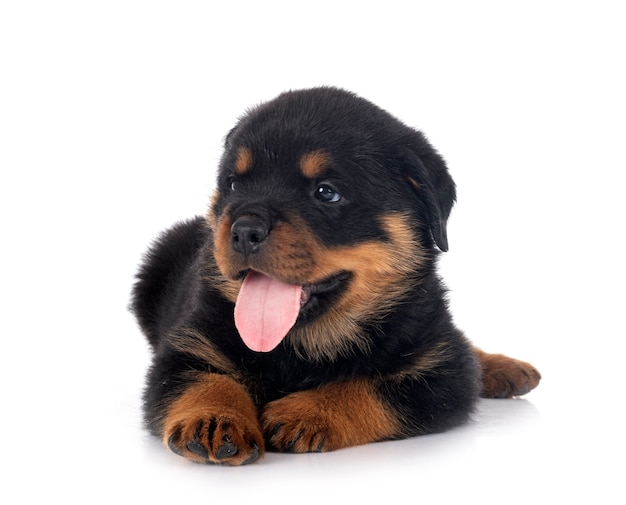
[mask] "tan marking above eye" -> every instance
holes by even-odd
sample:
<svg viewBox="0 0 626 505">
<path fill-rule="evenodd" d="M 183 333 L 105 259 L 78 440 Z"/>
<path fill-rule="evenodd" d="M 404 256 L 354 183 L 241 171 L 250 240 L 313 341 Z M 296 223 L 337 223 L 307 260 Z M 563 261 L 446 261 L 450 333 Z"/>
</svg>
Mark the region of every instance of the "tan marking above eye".
<svg viewBox="0 0 626 505">
<path fill-rule="evenodd" d="M 324 174 L 331 162 L 331 158 L 329 154 L 322 150 L 316 150 L 305 154 L 300 158 L 299 167 L 302 174 L 306 177 L 312 179 L 320 177 Z"/>
<path fill-rule="evenodd" d="M 243 175 L 251 169 L 253 161 L 251 150 L 245 147 L 240 147 L 237 153 L 235 164 L 235 171 L 237 175 Z"/>
</svg>

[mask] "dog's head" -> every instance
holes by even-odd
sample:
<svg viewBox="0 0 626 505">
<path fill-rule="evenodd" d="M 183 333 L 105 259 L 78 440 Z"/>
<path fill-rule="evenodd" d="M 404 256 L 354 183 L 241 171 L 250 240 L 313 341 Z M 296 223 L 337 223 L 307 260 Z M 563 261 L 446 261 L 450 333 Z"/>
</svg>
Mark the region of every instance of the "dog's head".
<svg viewBox="0 0 626 505">
<path fill-rule="evenodd" d="M 235 321 L 245 343 L 254 351 L 270 351 L 284 340 L 311 358 L 333 358 L 355 346 L 368 347 L 362 330 L 365 325 L 379 321 L 412 289 L 438 249 L 447 250 L 446 221 L 455 198 L 454 184 L 443 161 L 422 135 L 371 103 L 348 92 L 332 88 L 319 88 L 288 92 L 248 112 L 227 137 L 209 218 L 214 234 L 214 258 L 226 281 L 223 293 L 235 303 Z"/>
</svg>

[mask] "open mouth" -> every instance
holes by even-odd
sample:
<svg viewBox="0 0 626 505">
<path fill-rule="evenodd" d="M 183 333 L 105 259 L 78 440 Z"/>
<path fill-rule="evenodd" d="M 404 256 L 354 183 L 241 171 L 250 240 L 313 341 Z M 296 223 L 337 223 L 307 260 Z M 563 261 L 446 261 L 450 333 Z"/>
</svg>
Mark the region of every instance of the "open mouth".
<svg viewBox="0 0 626 505">
<path fill-rule="evenodd" d="M 326 278 L 319 282 L 306 285 L 288 284 L 253 270 L 247 270 L 236 301 L 234 314 L 235 324 L 243 341 L 251 350 L 259 352 L 269 352 L 279 344 L 296 323 L 306 324 L 326 312 L 341 293 L 345 290 L 350 277 L 349 272 L 340 272 Z"/>
<path fill-rule="evenodd" d="M 301 305 L 299 319 L 304 322 L 308 322 L 318 316 L 324 313 L 332 304 L 345 288 L 350 277 L 349 272 L 340 272 L 329 277 L 317 283 L 302 286 Z"/>
</svg>

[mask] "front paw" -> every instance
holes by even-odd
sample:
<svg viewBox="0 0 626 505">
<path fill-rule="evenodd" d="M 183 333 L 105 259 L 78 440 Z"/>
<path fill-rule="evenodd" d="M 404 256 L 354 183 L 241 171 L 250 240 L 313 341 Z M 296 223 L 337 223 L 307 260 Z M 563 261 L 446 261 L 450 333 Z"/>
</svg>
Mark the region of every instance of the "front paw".
<svg viewBox="0 0 626 505">
<path fill-rule="evenodd" d="M 329 451 L 395 437 L 399 429 L 395 416 L 378 398 L 371 383 L 365 380 L 355 380 L 326 386 L 313 390 L 296 392 L 266 405 L 261 416 L 261 424 L 268 446 L 274 450 L 297 453 Z"/>
<path fill-rule="evenodd" d="M 196 462 L 232 465 L 239 465 L 251 463 L 260 457 L 265 449 L 261 433 L 256 423 L 252 425 L 235 416 L 208 416 L 192 416 L 169 427 L 164 436 L 164 442 L 174 453 Z"/>
<path fill-rule="evenodd" d="M 245 389 L 230 377 L 214 374 L 202 374 L 189 384 L 167 410 L 163 422 L 163 441 L 173 452 L 196 462 L 235 465 L 251 463 L 264 453 L 264 443 L 255 406 Z"/>
<path fill-rule="evenodd" d="M 261 425 L 269 447 L 275 451 L 301 453 L 334 450 L 340 446 L 337 440 L 337 429 L 328 414 L 324 413 L 310 396 L 306 393 L 296 393 L 282 399 L 267 404 L 261 416 Z"/>
</svg>

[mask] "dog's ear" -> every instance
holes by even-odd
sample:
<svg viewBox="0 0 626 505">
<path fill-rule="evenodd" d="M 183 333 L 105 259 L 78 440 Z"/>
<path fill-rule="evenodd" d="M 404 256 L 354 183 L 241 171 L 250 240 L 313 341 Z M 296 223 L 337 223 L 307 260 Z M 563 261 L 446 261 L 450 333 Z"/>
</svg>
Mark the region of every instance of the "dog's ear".
<svg viewBox="0 0 626 505">
<path fill-rule="evenodd" d="M 439 249 L 444 252 L 448 250 L 447 229 L 447 220 L 456 198 L 455 184 L 448 172 L 445 160 L 429 146 L 422 145 L 419 156 L 415 149 L 407 149 L 407 163 L 405 167 L 404 176 L 414 189 L 418 196 L 424 203 L 426 207 L 428 226 L 435 242 Z"/>
</svg>

